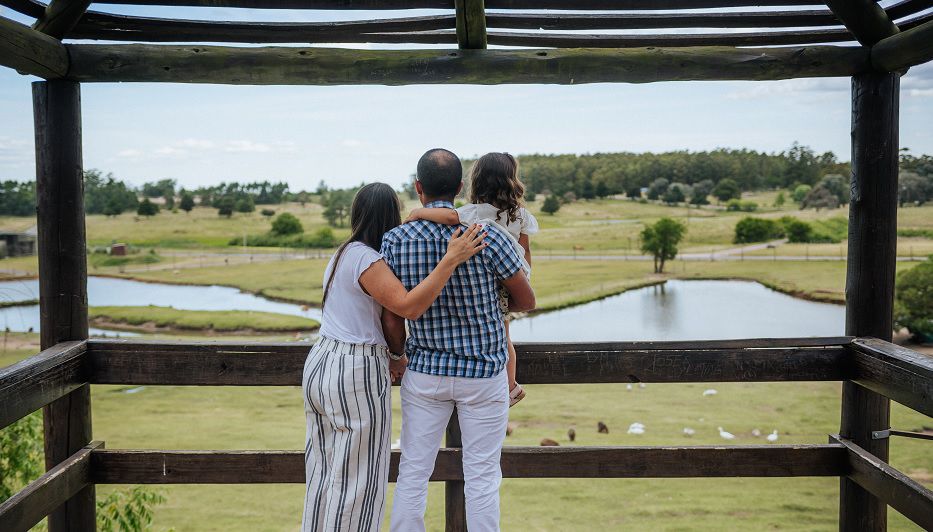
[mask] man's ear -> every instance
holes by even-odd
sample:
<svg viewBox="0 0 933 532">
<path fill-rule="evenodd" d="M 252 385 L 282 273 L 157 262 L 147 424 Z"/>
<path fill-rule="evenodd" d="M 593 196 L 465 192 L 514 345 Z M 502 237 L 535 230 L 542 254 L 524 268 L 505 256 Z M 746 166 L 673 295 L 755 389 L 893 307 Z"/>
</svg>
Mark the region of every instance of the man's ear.
<svg viewBox="0 0 933 532">
<path fill-rule="evenodd" d="M 419 180 L 415 180 L 415 188 L 418 195 L 422 195 L 423 193 L 423 188 L 421 183 Z"/>
</svg>

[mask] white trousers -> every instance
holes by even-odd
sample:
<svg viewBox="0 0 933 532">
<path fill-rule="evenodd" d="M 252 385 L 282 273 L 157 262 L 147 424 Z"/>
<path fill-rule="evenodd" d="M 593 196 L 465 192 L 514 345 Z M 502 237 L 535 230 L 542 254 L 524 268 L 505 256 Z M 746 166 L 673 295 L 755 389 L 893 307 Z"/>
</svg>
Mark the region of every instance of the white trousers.
<svg viewBox="0 0 933 532">
<path fill-rule="evenodd" d="M 303 532 L 331 531 L 376 532 L 380 529 L 384 513 L 388 476 L 391 427 L 391 396 L 387 349 L 377 346 L 348 344 L 322 337 L 312 349 L 305 363 L 302 380 L 307 424 L 307 435 L 305 452 L 306 490 L 302 527 Z"/>
<path fill-rule="evenodd" d="M 404 374 L 401 388 L 402 426 L 400 462 L 391 519 L 391 532 L 425 532 L 424 515 L 427 502 L 427 489 L 441 441 L 454 407 L 456 407 L 462 435 L 467 525 L 470 532 L 494 532 L 499 530 L 499 491 L 501 479 L 500 457 L 508 420 L 508 382 L 505 370 L 493 378 L 475 378 L 443 377 L 409 371 Z"/>
</svg>

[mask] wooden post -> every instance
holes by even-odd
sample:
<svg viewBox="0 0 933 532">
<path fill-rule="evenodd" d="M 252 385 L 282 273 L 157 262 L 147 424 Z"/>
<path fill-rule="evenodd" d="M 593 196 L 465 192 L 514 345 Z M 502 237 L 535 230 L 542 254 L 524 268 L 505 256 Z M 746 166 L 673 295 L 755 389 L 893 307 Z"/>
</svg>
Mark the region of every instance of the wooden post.
<svg viewBox="0 0 933 532">
<path fill-rule="evenodd" d="M 871 72 L 852 77 L 852 196 L 850 206 L 846 292 L 846 335 L 869 336 L 891 341 L 893 325 L 893 299 L 896 258 L 896 226 L 898 155 L 899 74 Z M 843 436 L 884 461 L 888 461 L 888 439 L 872 439 L 872 430 L 889 429 L 889 399 L 849 381 L 845 381 L 843 386 L 841 432 Z M 840 530 L 866 532 L 886 530 L 887 505 L 847 478 L 841 480 L 840 509 Z"/>
<path fill-rule="evenodd" d="M 446 532 L 467 532 L 464 486 L 464 481 L 445 481 L 445 512 Z M 454 408 L 446 433 L 446 446 L 450 448 L 462 448 L 461 432 L 458 419 L 458 412 Z"/>
<path fill-rule="evenodd" d="M 61 342 L 88 339 L 87 280 L 80 106 L 80 85 L 74 81 L 54 80 L 33 83 L 34 118 L 35 122 L 40 306 L 40 333 L 42 350 Z M 48 471 L 91 442 L 90 385 L 85 385 L 44 407 L 45 462 Z M 49 532 L 95 530 L 95 489 L 89 485 L 49 515 Z"/>
<path fill-rule="evenodd" d="M 487 33 L 484 0 L 455 0 L 456 18 L 456 30 L 459 49 L 487 49 Z"/>
</svg>

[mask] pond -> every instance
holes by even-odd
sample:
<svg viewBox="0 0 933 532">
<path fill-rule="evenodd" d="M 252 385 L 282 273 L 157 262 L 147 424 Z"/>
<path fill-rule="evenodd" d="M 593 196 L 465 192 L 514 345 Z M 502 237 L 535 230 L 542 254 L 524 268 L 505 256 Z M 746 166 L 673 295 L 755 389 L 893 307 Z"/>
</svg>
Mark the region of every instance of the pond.
<svg viewBox="0 0 933 532">
<path fill-rule="evenodd" d="M 757 283 L 741 281 L 684 281 L 674 280 L 661 285 L 635 290 L 594 302 L 515 321 L 512 325 L 512 336 L 517 341 L 603 341 L 719 339 L 761 337 L 836 336 L 844 332 L 844 307 L 798 299 L 769 289 Z M 92 276 L 88 281 L 90 306 L 148 305 L 167 306 L 187 310 L 249 310 L 271 312 L 320 319 L 320 309 L 304 309 L 298 305 L 273 301 L 229 287 L 167 285 Z M 39 330 L 39 305 L 0 308 L 0 326 L 15 331 Z M 31 301 L 38 297 L 38 281 L 0 281 L 0 301 Z M 91 334 L 101 334 L 107 331 L 93 330 Z"/>
<path fill-rule="evenodd" d="M 316 319 L 321 318 L 320 310 L 315 308 L 305 309 L 298 305 L 274 301 L 229 287 L 217 286 L 193 286 L 146 283 L 136 281 L 92 276 L 88 278 L 88 297 L 90 306 L 137 306 L 154 305 L 186 310 L 251 310 L 301 316 Z M 0 308 L 0 327 L 8 327 L 12 331 L 39 331 L 39 305 Z M 0 301 L 6 302 L 36 300 L 39 292 L 38 280 L 0 281 Z M 94 329 L 91 334 L 103 332 Z"/>
</svg>

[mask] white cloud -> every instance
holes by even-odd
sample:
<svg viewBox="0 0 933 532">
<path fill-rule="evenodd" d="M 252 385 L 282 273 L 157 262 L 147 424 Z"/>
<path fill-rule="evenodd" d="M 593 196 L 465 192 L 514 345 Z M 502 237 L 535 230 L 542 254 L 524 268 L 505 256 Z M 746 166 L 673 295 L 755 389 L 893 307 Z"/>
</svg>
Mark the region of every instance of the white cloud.
<svg viewBox="0 0 933 532">
<path fill-rule="evenodd" d="M 272 148 L 267 144 L 259 142 L 255 142 L 250 140 L 235 140 L 224 143 L 223 151 L 231 153 L 237 153 L 241 152 L 252 153 L 267 153 L 272 151 Z"/>
</svg>

